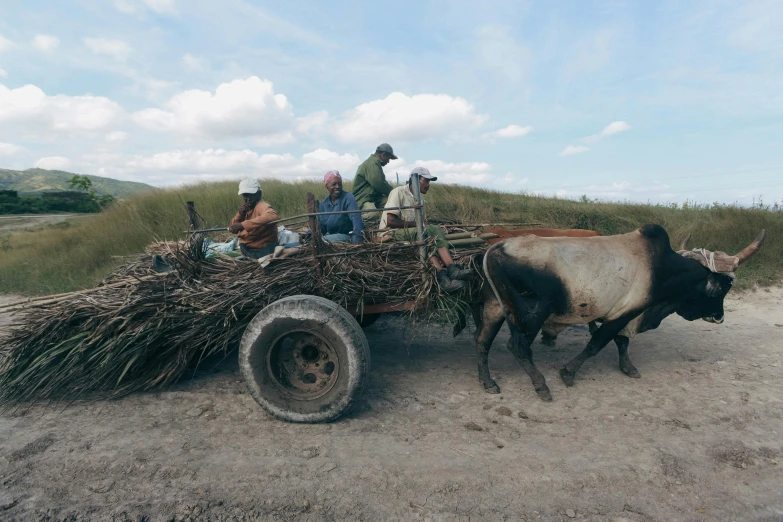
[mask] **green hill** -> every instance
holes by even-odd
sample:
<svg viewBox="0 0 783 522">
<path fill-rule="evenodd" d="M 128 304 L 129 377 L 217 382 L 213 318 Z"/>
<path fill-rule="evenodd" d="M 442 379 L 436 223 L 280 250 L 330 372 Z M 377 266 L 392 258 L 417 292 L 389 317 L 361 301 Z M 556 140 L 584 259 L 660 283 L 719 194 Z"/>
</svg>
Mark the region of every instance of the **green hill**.
<svg viewBox="0 0 783 522">
<path fill-rule="evenodd" d="M 22 171 L 0 169 L 0 190 L 15 190 L 21 193 L 29 193 L 73 190 L 67 182 L 73 177 L 74 173 L 62 171 L 33 168 Z M 139 182 L 123 181 L 90 175 L 89 176 L 97 195 L 111 195 L 117 198 L 124 199 L 135 193 L 153 189 L 149 185 Z"/>
</svg>

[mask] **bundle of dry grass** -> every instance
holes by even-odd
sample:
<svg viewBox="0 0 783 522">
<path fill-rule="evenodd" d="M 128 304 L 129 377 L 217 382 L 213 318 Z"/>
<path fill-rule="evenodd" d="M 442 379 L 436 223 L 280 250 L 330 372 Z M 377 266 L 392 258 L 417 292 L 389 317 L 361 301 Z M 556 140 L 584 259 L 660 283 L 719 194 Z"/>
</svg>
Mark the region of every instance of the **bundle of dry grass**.
<svg viewBox="0 0 783 522">
<path fill-rule="evenodd" d="M 29 303 L 15 312 L 15 324 L 0 341 L 5 350 L 0 361 L 0 404 L 85 398 L 116 398 L 138 390 L 147 390 L 171 384 L 206 357 L 235 348 L 249 320 L 266 305 L 281 298 L 299 294 L 321 295 L 348 307 L 399 301 L 417 301 L 418 311 L 413 313 L 416 320 L 453 322 L 474 297 L 478 285 L 458 296 L 440 296 L 430 267 L 419 260 L 417 245 L 354 246 L 347 244 L 327 245 L 316 258 L 310 246 L 302 249 L 299 257 L 276 260 L 264 268 L 256 262 L 220 256 L 204 261 L 203 248 L 197 240 L 185 245 L 156 245 L 155 252 L 165 252 L 173 271 L 160 274 L 150 268 L 151 256 L 118 268 L 99 287 Z M 482 249 L 460 251 L 459 260 L 468 265 Z"/>
</svg>

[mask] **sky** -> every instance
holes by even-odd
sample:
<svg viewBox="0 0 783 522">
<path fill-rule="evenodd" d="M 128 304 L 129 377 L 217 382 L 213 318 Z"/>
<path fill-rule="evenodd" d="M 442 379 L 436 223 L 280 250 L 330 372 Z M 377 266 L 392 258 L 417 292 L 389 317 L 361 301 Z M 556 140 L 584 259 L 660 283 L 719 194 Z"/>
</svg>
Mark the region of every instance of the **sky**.
<svg viewBox="0 0 783 522">
<path fill-rule="evenodd" d="M 395 2 L 208 0 L 4 0 L 0 20 L 0 168 L 42 167 L 144 182 L 158 186 L 249 177 L 287 179 L 320 178 L 329 169 L 339 169 L 348 180 L 379 143 L 390 142 L 399 158 L 385 168 L 389 180 L 404 179 L 415 165 L 427 167 L 444 182 L 570 198 L 667 203 L 770 203 L 783 201 L 783 3 L 778 0 L 542 1 L 403 1 Z"/>
</svg>

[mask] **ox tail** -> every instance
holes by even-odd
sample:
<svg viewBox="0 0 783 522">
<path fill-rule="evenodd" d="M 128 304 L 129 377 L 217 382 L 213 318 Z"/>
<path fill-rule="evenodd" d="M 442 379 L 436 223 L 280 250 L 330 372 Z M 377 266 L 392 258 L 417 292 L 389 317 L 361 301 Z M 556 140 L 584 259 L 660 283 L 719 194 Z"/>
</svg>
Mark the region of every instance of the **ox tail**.
<svg viewBox="0 0 783 522">
<path fill-rule="evenodd" d="M 506 311 L 495 284 L 491 276 L 487 266 L 488 257 L 493 250 L 500 248 L 502 248 L 502 241 L 491 246 L 485 253 L 482 264 L 483 271 L 487 281 L 491 288 L 495 297 L 506 315 L 507 315 L 507 311 Z"/>
</svg>

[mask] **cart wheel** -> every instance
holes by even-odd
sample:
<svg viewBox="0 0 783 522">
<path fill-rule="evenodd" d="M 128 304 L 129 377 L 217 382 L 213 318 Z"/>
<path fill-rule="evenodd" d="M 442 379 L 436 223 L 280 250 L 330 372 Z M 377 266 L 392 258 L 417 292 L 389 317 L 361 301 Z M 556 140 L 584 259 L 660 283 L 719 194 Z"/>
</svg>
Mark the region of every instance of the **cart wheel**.
<svg viewBox="0 0 783 522">
<path fill-rule="evenodd" d="M 252 396 L 266 411 L 279 419 L 291 422 L 312 423 L 333 421 L 348 411 L 361 395 L 369 373 L 370 355 L 368 342 L 360 326 L 351 314 L 332 301 L 316 296 L 298 295 L 276 301 L 259 312 L 251 321 L 244 333 L 240 344 L 239 363 L 244 378 Z"/>
<path fill-rule="evenodd" d="M 381 315 L 379 312 L 374 314 L 365 314 L 360 317 L 355 317 L 359 324 L 363 329 L 368 327 L 375 323 L 379 319 Z"/>
</svg>

